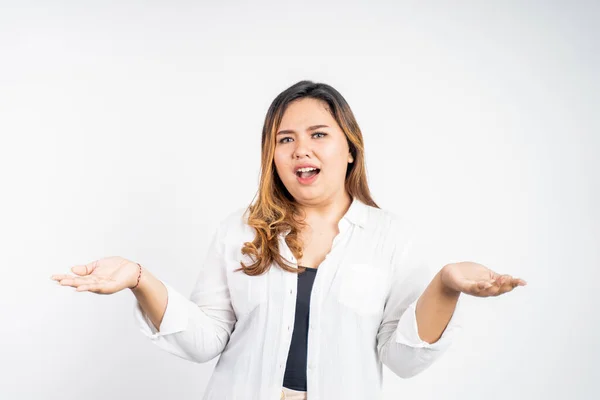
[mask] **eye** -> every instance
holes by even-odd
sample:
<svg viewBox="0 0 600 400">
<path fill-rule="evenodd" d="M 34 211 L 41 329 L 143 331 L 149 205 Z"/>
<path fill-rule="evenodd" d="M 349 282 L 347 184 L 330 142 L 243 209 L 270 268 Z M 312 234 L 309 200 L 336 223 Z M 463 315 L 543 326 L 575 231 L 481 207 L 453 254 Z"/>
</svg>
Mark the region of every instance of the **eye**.
<svg viewBox="0 0 600 400">
<path fill-rule="evenodd" d="M 327 136 L 327 133 L 321 132 L 316 132 L 311 135 L 313 138 L 315 134 L 316 135 L 323 135 L 319 137 L 323 137 Z M 288 143 L 287 139 L 293 139 L 290 137 L 284 137 L 277 142 L 280 143 Z"/>
</svg>

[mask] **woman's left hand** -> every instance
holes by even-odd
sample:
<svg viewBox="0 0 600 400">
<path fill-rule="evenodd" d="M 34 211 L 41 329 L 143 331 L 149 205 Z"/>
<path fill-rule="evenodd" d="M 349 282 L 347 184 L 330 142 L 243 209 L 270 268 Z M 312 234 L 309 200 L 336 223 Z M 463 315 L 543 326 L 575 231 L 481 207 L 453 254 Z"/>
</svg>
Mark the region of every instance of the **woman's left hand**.
<svg viewBox="0 0 600 400">
<path fill-rule="evenodd" d="M 452 292 L 460 292 L 479 297 L 497 296 L 511 291 L 518 286 L 524 286 L 527 284 L 523 279 L 515 278 L 510 275 L 501 275 L 480 264 L 472 262 L 461 262 L 444 266 L 440 272 L 442 282 L 447 289 Z"/>
</svg>

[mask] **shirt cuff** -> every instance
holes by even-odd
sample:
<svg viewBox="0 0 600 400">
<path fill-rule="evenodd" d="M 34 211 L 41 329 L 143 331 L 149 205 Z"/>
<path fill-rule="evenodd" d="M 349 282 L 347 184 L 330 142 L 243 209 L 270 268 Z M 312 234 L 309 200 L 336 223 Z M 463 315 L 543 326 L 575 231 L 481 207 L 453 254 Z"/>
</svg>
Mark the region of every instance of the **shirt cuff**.
<svg viewBox="0 0 600 400">
<path fill-rule="evenodd" d="M 138 300 L 135 301 L 134 312 L 134 317 L 138 322 L 140 330 L 143 334 L 151 339 L 157 339 L 158 337 L 183 331 L 187 328 L 189 319 L 189 307 L 194 305 L 190 300 L 186 298 L 162 280 L 162 282 L 167 289 L 167 305 L 160 327 L 160 332 L 156 329 L 151 321 L 148 317 L 142 310 Z"/>
<path fill-rule="evenodd" d="M 440 350 L 449 346 L 455 333 L 461 329 L 460 323 L 462 308 L 462 294 L 458 300 L 453 314 L 450 320 L 440 338 L 435 343 L 429 343 L 421 339 L 418 333 L 418 326 L 416 316 L 416 306 L 418 299 L 413 302 L 402 315 L 398 323 L 395 334 L 395 342 L 416 348 L 426 348 L 434 350 Z"/>
</svg>

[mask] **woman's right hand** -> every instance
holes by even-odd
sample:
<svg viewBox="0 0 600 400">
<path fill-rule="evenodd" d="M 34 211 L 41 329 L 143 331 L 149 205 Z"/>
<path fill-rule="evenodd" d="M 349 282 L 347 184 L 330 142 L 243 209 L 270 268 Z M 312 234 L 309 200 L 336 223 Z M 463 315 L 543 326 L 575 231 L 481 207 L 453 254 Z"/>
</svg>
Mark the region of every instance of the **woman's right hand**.
<svg viewBox="0 0 600 400">
<path fill-rule="evenodd" d="M 100 259 L 85 265 L 76 265 L 70 269 L 75 275 L 55 274 L 50 278 L 56 281 L 61 285 L 75 287 L 77 292 L 87 291 L 99 294 L 112 294 L 128 288 L 132 288 L 137 284 L 140 268 L 137 263 L 118 256 L 114 256 Z"/>
</svg>

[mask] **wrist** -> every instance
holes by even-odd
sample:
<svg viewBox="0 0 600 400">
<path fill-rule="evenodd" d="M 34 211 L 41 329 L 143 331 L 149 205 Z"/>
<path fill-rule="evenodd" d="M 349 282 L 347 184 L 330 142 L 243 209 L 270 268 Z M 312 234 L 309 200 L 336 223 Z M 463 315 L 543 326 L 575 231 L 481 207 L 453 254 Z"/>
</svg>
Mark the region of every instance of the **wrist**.
<svg viewBox="0 0 600 400">
<path fill-rule="evenodd" d="M 129 286 L 129 290 L 130 289 L 134 292 L 139 290 L 143 275 L 144 275 L 143 267 L 138 263 L 132 263 L 133 267 L 135 271 L 133 281 Z"/>
<path fill-rule="evenodd" d="M 447 280 L 445 275 L 448 271 L 452 264 L 448 264 L 441 269 L 438 274 L 438 278 L 441 290 L 445 296 L 450 297 L 457 297 L 460 295 L 461 291 L 454 288 L 446 284 Z"/>
</svg>

